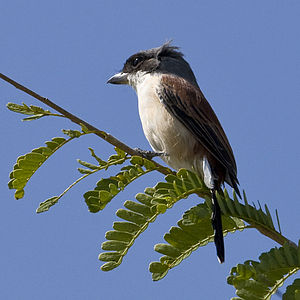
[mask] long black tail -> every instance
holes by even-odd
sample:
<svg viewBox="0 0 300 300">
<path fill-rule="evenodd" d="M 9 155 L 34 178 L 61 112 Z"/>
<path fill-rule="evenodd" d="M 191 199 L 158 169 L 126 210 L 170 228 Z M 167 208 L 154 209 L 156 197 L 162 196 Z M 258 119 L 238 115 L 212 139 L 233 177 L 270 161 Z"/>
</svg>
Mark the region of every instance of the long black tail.
<svg viewBox="0 0 300 300">
<path fill-rule="evenodd" d="M 225 259 L 225 255 L 224 242 L 222 225 L 221 212 L 220 207 L 218 203 L 218 201 L 216 197 L 216 190 L 212 188 L 212 198 L 213 210 L 212 221 L 212 225 L 214 232 L 214 242 L 216 247 L 217 255 L 218 258 L 220 263 L 223 263 Z"/>
</svg>

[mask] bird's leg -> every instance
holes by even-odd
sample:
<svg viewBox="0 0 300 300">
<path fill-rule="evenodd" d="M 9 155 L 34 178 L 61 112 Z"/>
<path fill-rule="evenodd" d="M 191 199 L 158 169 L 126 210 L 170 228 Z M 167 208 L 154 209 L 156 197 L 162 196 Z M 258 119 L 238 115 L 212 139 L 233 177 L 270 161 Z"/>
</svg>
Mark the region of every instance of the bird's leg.
<svg viewBox="0 0 300 300">
<path fill-rule="evenodd" d="M 138 152 L 140 154 L 145 158 L 150 160 L 154 157 L 158 156 L 162 156 L 169 155 L 163 152 L 157 152 L 145 150 L 143 150 L 139 148 L 134 148 L 134 150 Z"/>
</svg>

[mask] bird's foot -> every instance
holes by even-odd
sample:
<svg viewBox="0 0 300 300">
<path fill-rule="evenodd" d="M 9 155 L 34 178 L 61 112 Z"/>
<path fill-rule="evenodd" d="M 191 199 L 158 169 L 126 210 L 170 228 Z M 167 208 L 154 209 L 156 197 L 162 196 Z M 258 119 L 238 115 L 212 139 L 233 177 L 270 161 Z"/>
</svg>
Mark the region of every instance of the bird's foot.
<svg viewBox="0 0 300 300">
<path fill-rule="evenodd" d="M 138 152 L 140 154 L 145 158 L 150 160 L 154 157 L 161 156 L 169 155 L 163 152 L 157 152 L 145 150 L 143 150 L 139 148 L 134 148 L 134 150 Z"/>
</svg>

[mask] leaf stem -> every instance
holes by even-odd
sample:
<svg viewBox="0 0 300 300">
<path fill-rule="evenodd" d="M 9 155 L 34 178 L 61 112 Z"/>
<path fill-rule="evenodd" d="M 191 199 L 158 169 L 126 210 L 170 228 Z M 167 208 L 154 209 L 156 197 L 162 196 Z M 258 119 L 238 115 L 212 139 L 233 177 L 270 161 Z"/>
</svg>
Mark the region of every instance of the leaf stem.
<svg viewBox="0 0 300 300">
<path fill-rule="evenodd" d="M 291 276 L 299 271 L 299 268 L 294 268 L 294 269 L 287 273 L 287 275 L 286 275 L 276 282 L 277 283 L 273 286 L 274 287 L 270 289 L 269 293 L 265 295 L 264 299 L 270 299 L 269 297 L 274 294 L 279 287 L 283 284 L 285 280 Z"/>
<path fill-rule="evenodd" d="M 45 116 L 53 116 L 66 118 L 67 117 L 61 114 L 49 113 L 50 114 L 45 114 Z"/>
<path fill-rule="evenodd" d="M 59 199 L 60 199 L 73 187 L 82 180 L 91 175 L 99 171 L 109 167 L 117 163 L 121 163 L 129 159 L 129 157 L 125 157 L 110 163 L 108 163 L 108 164 L 104 166 L 100 166 L 100 167 L 94 170 L 91 170 L 91 172 L 83 175 L 83 176 L 80 177 L 71 184 L 58 196 L 57 197 L 55 203 L 57 203 Z"/>
</svg>

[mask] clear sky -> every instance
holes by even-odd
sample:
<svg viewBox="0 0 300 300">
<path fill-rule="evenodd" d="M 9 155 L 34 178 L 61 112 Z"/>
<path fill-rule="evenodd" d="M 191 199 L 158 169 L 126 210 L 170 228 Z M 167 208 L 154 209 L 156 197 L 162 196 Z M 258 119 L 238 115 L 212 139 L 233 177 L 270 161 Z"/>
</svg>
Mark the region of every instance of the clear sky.
<svg viewBox="0 0 300 300">
<path fill-rule="evenodd" d="M 200 86 L 221 121 L 233 148 L 237 162 L 241 189 L 245 189 L 251 202 L 267 203 L 272 213 L 278 208 L 283 233 L 293 241 L 299 240 L 300 192 L 299 118 L 300 114 L 300 5 L 299 0 L 203 1 L 3 1 L 0 5 L 0 71 L 29 87 L 98 127 L 109 132 L 131 146 L 149 149 L 138 118 L 136 95 L 130 87 L 106 85 L 107 79 L 121 68 L 128 56 L 140 50 L 158 46 L 170 38 L 182 50 L 194 71 Z M 62 136 L 60 128 L 78 128 L 68 121 L 46 118 L 32 122 L 20 122 L 22 116 L 9 112 L 5 106 L 7 102 L 13 102 L 40 105 L 37 101 L 0 80 L 1 145 L 0 150 L 1 163 L 0 256 L 0 299 L 145 299 L 228 299 L 234 296 L 234 288 L 225 282 L 232 266 L 249 259 L 257 259 L 260 252 L 268 250 L 277 244 L 253 230 L 226 236 L 226 262 L 222 266 L 217 262 L 214 246 L 209 245 L 195 252 L 159 282 L 152 282 L 148 267 L 149 262 L 160 259 L 152 245 L 163 241 L 163 234 L 179 220 L 184 211 L 202 201 L 196 198 L 184 199 L 162 216 L 137 240 L 120 267 L 109 273 L 102 272 L 97 258 L 106 232 L 117 219 L 115 212 L 125 201 L 163 177 L 159 174 L 152 174 L 131 185 L 98 215 L 89 213 L 81 194 L 94 187 L 101 175 L 96 175 L 75 188 L 47 213 L 38 215 L 34 212 L 40 202 L 61 192 L 78 177 L 76 157 L 91 161 L 87 147 L 92 147 L 105 159 L 112 151 L 112 147 L 95 136 L 87 136 L 73 142 L 53 156 L 32 178 L 25 191 L 24 199 L 16 201 L 7 186 L 8 176 L 18 156 L 28 152 L 55 136 Z M 100 174 L 106 178 L 118 170 Z"/>
</svg>

